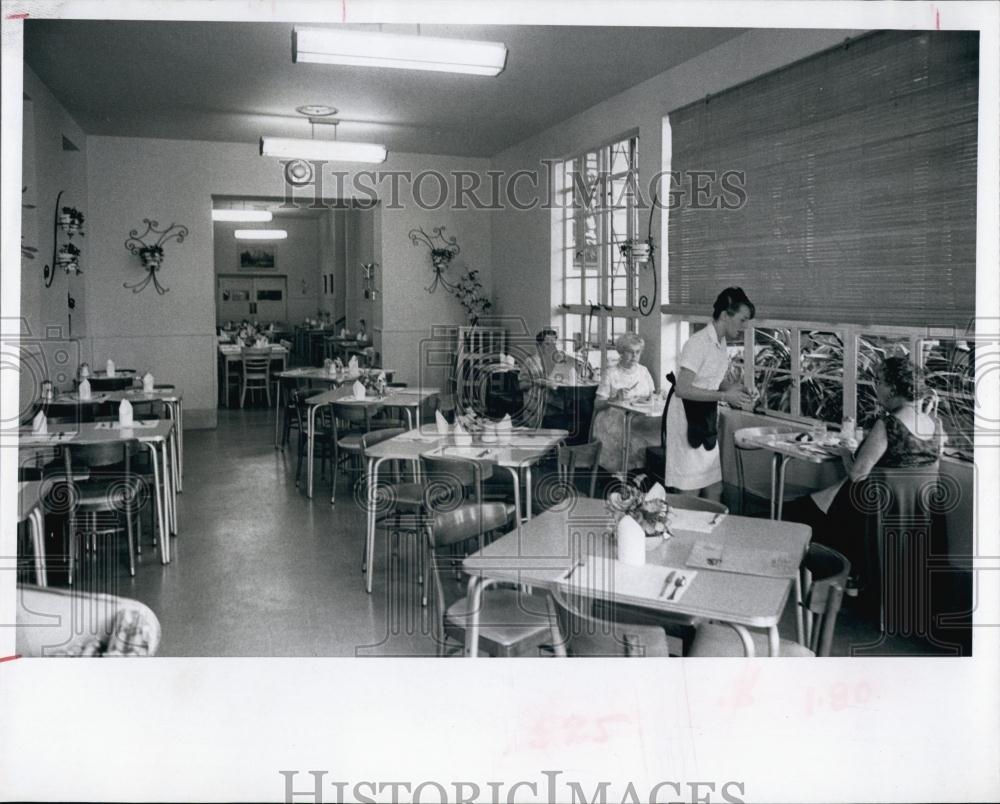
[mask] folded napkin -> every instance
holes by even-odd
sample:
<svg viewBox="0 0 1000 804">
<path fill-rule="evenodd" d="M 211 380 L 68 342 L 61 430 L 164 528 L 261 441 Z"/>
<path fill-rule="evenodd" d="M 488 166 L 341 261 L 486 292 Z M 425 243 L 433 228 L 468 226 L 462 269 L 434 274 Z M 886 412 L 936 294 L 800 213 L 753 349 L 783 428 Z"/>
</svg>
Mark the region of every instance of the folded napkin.
<svg viewBox="0 0 1000 804">
<path fill-rule="evenodd" d="M 502 443 L 509 443 L 512 437 L 513 423 L 509 414 L 505 414 L 503 418 L 496 424 L 496 429 L 498 440 Z"/>
<path fill-rule="evenodd" d="M 258 337 L 255 342 L 255 346 L 258 348 L 264 348 L 268 346 L 268 340 L 264 337 Z"/>
<path fill-rule="evenodd" d="M 91 387 L 88 379 L 84 378 L 80 383 L 78 390 L 79 399 L 82 401 L 87 401 L 91 399 Z"/>
<path fill-rule="evenodd" d="M 154 378 L 151 372 L 147 371 L 142 378 L 142 385 L 144 393 L 150 393 L 154 391 Z"/>
<path fill-rule="evenodd" d="M 438 434 L 443 435 L 447 435 L 450 431 L 450 426 L 442 413 L 439 410 L 435 412 L 436 425 Z"/>
<path fill-rule="evenodd" d="M 472 435 L 468 433 L 462 425 L 461 420 L 456 420 L 453 432 L 455 444 L 459 446 L 471 446 L 472 442 Z"/>
<path fill-rule="evenodd" d="M 119 412 L 119 422 L 122 427 L 133 425 L 133 408 L 130 402 L 126 398 L 120 403 Z"/>
<path fill-rule="evenodd" d="M 666 490 L 661 484 L 656 482 L 645 495 L 645 500 L 666 500 Z"/>
<path fill-rule="evenodd" d="M 116 375 L 115 363 L 112 359 L 108 359 L 106 363 L 106 376 L 113 379 Z"/>
<path fill-rule="evenodd" d="M 364 399 L 366 395 L 366 391 L 365 386 L 360 380 L 356 380 L 352 385 L 352 389 L 353 395 L 355 399 Z"/>
<path fill-rule="evenodd" d="M 45 414 L 43 411 L 39 411 L 34 418 L 32 422 L 32 433 L 38 435 L 43 435 L 48 433 L 47 426 L 47 419 Z"/>
<path fill-rule="evenodd" d="M 511 355 L 503 355 L 503 361 L 509 366 L 515 366 L 516 364 L 515 358 Z"/>
<path fill-rule="evenodd" d="M 354 355 L 352 355 L 349 360 L 348 365 L 348 369 L 353 373 L 357 373 L 359 368 L 357 357 Z"/>
<path fill-rule="evenodd" d="M 342 328 L 340 333 L 340 337 L 343 337 L 341 338 L 347 337 L 347 330 L 344 328 Z"/>
</svg>

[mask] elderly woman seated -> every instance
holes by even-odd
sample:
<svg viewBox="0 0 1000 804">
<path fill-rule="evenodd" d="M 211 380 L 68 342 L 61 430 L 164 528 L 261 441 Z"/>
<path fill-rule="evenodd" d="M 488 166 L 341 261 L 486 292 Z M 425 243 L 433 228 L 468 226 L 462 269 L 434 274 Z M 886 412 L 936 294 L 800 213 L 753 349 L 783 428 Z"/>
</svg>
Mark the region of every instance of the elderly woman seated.
<svg viewBox="0 0 1000 804">
<path fill-rule="evenodd" d="M 660 422 L 658 418 L 637 417 L 633 420 L 630 435 L 627 465 L 622 467 L 622 447 L 624 436 L 625 413 L 621 409 L 609 406 L 609 402 L 650 397 L 655 392 L 655 384 L 648 370 L 639 363 L 645 343 L 637 334 L 625 333 L 616 340 L 615 346 L 620 358 L 618 364 L 606 369 L 597 391 L 597 401 L 593 426 L 593 440 L 602 441 L 601 465 L 610 472 L 622 472 L 644 466 L 646 447 L 660 444 Z"/>
<path fill-rule="evenodd" d="M 864 567 L 871 545 L 865 543 L 865 529 L 858 526 L 859 504 L 869 493 L 860 488 L 876 468 L 902 468 L 927 467 L 932 474 L 940 457 L 945 439 L 941 422 L 936 413 L 937 399 L 933 396 L 916 401 L 914 371 L 907 357 L 890 357 L 881 365 L 875 388 L 882 411 L 856 451 L 844 446 L 842 456 L 847 476 L 835 485 L 796 501 L 786 508 L 785 518 L 806 523 L 813 527 L 815 540 L 832 547 L 846 556 L 857 571 Z M 857 572 L 849 584 L 848 594 L 854 593 L 861 582 Z"/>
</svg>

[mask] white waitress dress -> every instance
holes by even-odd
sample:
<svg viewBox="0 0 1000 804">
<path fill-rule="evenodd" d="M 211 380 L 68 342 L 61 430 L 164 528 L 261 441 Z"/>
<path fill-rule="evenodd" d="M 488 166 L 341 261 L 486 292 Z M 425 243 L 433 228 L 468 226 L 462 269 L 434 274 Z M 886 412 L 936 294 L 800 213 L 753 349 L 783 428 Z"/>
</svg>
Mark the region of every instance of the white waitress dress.
<svg viewBox="0 0 1000 804">
<path fill-rule="evenodd" d="M 687 441 L 687 420 L 682 400 L 674 392 L 668 410 L 666 431 L 666 485 L 682 490 L 700 489 L 721 481 L 722 475 L 718 444 L 710 451 L 702 447 L 692 448 Z M 695 375 L 693 386 L 705 390 L 718 391 L 726 375 L 729 363 L 725 338 L 720 342 L 714 326 L 709 324 L 688 339 L 682 350 L 677 375 L 681 369 L 690 369 Z"/>
</svg>

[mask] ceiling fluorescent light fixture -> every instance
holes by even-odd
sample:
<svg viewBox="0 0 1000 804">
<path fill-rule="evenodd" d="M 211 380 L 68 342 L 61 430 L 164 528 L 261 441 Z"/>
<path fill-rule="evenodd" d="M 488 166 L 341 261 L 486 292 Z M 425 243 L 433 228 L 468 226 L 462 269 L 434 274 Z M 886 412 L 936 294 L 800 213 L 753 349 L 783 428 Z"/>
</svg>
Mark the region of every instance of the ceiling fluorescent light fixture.
<svg viewBox="0 0 1000 804">
<path fill-rule="evenodd" d="M 261 137 L 260 142 L 260 152 L 262 156 L 353 162 L 378 163 L 384 162 L 388 156 L 385 145 L 342 141 L 268 137 Z"/>
<path fill-rule="evenodd" d="M 508 51 L 503 43 L 444 38 L 438 38 L 330 28 L 293 28 L 293 61 L 461 73 L 490 76 L 496 76 L 505 69 Z"/>
<path fill-rule="evenodd" d="M 287 238 L 287 231 L 279 229 L 238 229 L 234 231 L 234 239 L 243 240 L 282 240 Z"/>
<path fill-rule="evenodd" d="M 212 209 L 212 220 L 220 222 L 270 222 L 273 217 L 272 213 L 267 210 L 241 209 Z"/>
</svg>

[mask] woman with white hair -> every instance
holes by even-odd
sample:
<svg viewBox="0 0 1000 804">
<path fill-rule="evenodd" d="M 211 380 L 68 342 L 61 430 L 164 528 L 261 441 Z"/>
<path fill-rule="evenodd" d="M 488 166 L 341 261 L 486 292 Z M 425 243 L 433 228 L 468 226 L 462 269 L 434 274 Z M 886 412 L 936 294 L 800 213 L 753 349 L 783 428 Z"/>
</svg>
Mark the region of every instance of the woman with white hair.
<svg viewBox="0 0 1000 804">
<path fill-rule="evenodd" d="M 646 342 L 634 333 L 625 333 L 616 339 L 615 346 L 620 358 L 618 364 L 605 370 L 598 389 L 592 433 L 594 439 L 602 442 L 601 465 L 609 471 L 617 473 L 644 466 L 645 460 L 645 448 L 660 443 L 659 420 L 637 416 L 632 422 L 627 465 L 622 467 L 622 447 L 624 436 L 625 413 L 621 409 L 609 406 L 608 402 L 649 397 L 655 392 L 655 384 L 648 370 L 638 362 Z"/>
</svg>

